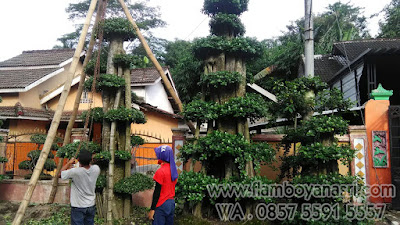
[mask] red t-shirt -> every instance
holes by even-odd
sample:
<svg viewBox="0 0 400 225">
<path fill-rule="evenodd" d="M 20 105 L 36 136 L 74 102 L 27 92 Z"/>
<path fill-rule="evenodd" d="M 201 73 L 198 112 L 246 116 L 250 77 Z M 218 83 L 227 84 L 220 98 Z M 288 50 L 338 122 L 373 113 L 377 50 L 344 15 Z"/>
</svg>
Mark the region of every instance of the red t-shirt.
<svg viewBox="0 0 400 225">
<path fill-rule="evenodd" d="M 175 186 L 177 182 L 177 179 L 174 181 L 171 180 L 171 176 L 170 165 L 169 163 L 165 163 L 161 165 L 161 167 L 155 173 L 153 179 L 161 185 L 161 190 L 159 199 L 156 206 L 157 207 L 161 206 L 165 201 L 169 199 L 173 199 L 175 195 Z"/>
</svg>

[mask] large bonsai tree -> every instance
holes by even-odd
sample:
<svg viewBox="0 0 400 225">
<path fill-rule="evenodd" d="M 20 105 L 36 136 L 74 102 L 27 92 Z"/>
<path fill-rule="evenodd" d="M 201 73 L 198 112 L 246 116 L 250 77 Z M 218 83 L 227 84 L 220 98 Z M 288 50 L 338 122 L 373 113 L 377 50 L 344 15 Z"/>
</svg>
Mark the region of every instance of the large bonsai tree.
<svg viewBox="0 0 400 225">
<path fill-rule="evenodd" d="M 205 207 L 209 203 L 216 203 L 206 196 L 205 189 L 206 181 L 214 182 L 249 182 L 253 179 L 257 179 L 256 172 L 261 162 L 270 162 L 275 154 L 274 150 L 267 144 L 252 143 L 249 136 L 248 119 L 256 119 L 265 116 L 264 101 L 261 96 L 246 94 L 246 61 L 257 57 L 260 51 L 259 41 L 243 36 L 245 29 L 239 17 L 243 12 L 247 10 L 248 0 L 204 0 L 203 12 L 211 17 L 210 26 L 211 35 L 207 37 L 196 40 L 193 45 L 194 56 L 204 61 L 204 74 L 201 75 L 200 82 L 203 94 L 200 98 L 185 105 L 183 114 L 185 118 L 196 122 L 197 126 L 194 143 L 186 144 L 181 150 L 182 156 L 186 161 L 190 159 L 201 162 L 202 170 L 200 175 L 195 175 L 191 172 L 181 174 L 178 184 L 179 196 L 183 193 L 192 193 L 189 195 L 183 196 L 188 204 L 195 207 L 194 214 L 198 216 L 202 215 L 200 201 Z M 207 135 L 203 137 L 199 136 L 200 125 L 207 122 Z M 251 198 L 242 203 L 251 206 Z M 198 184 L 195 189 L 190 189 L 193 182 Z M 217 199 L 217 201 L 230 201 L 235 199 Z"/>
</svg>

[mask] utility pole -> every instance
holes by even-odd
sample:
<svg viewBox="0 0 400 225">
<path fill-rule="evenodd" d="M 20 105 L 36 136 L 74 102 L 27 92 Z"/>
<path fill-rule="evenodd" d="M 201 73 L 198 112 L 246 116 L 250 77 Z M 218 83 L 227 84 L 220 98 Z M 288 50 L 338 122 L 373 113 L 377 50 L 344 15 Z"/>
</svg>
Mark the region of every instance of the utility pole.
<svg viewBox="0 0 400 225">
<path fill-rule="evenodd" d="M 305 76 L 312 77 L 314 77 L 314 41 L 313 26 L 312 5 L 312 0 L 305 0 L 305 36 L 304 34 L 305 40 L 305 64 Z"/>
</svg>

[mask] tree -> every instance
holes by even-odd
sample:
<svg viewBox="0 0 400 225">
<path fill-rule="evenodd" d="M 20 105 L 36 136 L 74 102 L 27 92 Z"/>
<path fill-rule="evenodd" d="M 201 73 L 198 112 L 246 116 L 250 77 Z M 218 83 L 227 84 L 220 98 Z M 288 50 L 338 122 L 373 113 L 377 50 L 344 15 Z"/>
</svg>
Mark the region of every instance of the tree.
<svg viewBox="0 0 400 225">
<path fill-rule="evenodd" d="M 132 0 L 128 0 L 126 3 L 129 9 L 131 14 L 137 23 L 141 30 L 146 30 L 150 34 L 151 34 L 150 29 L 164 26 L 165 22 L 160 19 L 160 14 L 158 8 L 148 6 L 145 1 L 141 1 L 132 3 Z M 58 40 L 63 44 L 54 46 L 56 48 L 73 48 L 76 46 L 80 33 L 82 26 L 79 22 L 86 14 L 90 4 L 90 0 L 83 0 L 78 3 L 70 3 L 66 10 L 69 15 L 69 19 L 74 22 L 77 23 L 76 27 L 76 31 L 66 34 L 56 40 Z M 117 0 L 109 0 L 107 3 L 107 9 L 106 13 L 108 17 L 120 17 L 125 15 L 121 8 Z M 152 37 L 151 35 L 148 36 Z"/>
<path fill-rule="evenodd" d="M 187 103 L 193 100 L 201 92 L 201 88 L 198 84 L 200 81 L 200 76 L 203 71 L 203 63 L 199 59 L 195 58 L 192 51 L 193 43 L 187 41 L 181 40 L 174 40 L 176 41 L 171 41 L 166 44 L 165 49 L 166 51 L 163 57 L 165 64 L 171 68 L 171 73 L 182 102 Z"/>
<path fill-rule="evenodd" d="M 201 95 L 198 99 L 191 101 L 185 105 L 183 113 L 185 119 L 195 121 L 197 126 L 193 143 L 185 144 L 180 150 L 184 161 L 193 160 L 200 161 L 202 165 L 202 173 L 198 176 L 192 176 L 192 172 L 182 174 L 182 184 L 178 183 L 178 189 L 185 193 L 194 193 L 189 197 L 188 206 L 194 207 L 193 213 L 197 216 L 201 216 L 202 203 L 204 206 L 213 201 L 209 198 L 204 198 L 204 189 L 206 181 L 226 183 L 236 182 L 245 183 L 252 179 L 257 180 L 256 173 L 261 162 L 270 162 L 273 158 L 275 151 L 266 143 L 251 143 L 247 119 L 256 119 L 264 116 L 264 101 L 261 96 L 248 94 L 246 92 L 247 77 L 246 62 L 258 57 L 262 51 L 262 47 L 257 40 L 243 36 L 245 28 L 238 17 L 247 10 L 248 0 L 204 0 L 203 12 L 211 17 L 210 26 L 211 35 L 205 38 L 196 39 L 192 45 L 194 56 L 203 63 L 190 67 L 196 70 L 196 75 L 201 71 L 198 84 L 201 88 Z M 206 137 L 199 137 L 199 131 L 202 123 L 208 123 Z M 189 43 L 179 41 L 172 44 L 184 49 L 190 46 Z M 245 203 L 247 212 L 249 212 L 254 201 L 250 198 Z M 177 52 L 171 56 L 178 55 L 188 61 L 192 56 Z M 165 57 L 168 63 L 181 65 L 170 58 Z M 194 182 L 200 185 L 191 189 Z M 229 202 L 235 199 L 224 199 Z"/>
<path fill-rule="evenodd" d="M 385 20 L 379 23 L 380 30 L 379 37 L 386 38 L 396 38 L 400 37 L 400 0 L 392 0 L 391 3 L 384 8 L 383 11 L 385 14 Z"/>
<path fill-rule="evenodd" d="M 348 3 L 335 2 L 327 7 L 327 11 L 314 17 L 314 31 L 315 54 L 328 54 L 332 51 L 333 43 L 341 41 L 344 41 L 370 37 L 366 25 L 366 18 L 362 14 L 362 9 L 351 5 Z M 303 37 L 304 29 L 304 19 L 298 19 L 287 26 L 283 34 L 274 40 L 266 43 L 267 44 L 267 52 L 270 59 L 265 61 L 270 64 L 266 64 L 264 68 L 268 66 L 275 66 L 273 74 L 285 79 L 293 79 L 297 77 L 298 70 L 302 55 L 304 51 Z"/>
</svg>

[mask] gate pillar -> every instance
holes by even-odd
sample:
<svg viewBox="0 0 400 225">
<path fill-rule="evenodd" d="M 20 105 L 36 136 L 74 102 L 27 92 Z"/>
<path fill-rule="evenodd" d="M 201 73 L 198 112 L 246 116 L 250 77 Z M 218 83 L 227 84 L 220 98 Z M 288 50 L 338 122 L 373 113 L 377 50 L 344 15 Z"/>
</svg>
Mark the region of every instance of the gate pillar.
<svg viewBox="0 0 400 225">
<path fill-rule="evenodd" d="M 366 151 L 367 161 L 366 165 L 367 181 L 370 186 L 369 191 L 372 195 L 369 197 L 369 201 L 373 203 L 391 203 L 392 199 L 386 193 L 389 189 L 392 183 L 391 176 L 391 171 L 389 137 L 389 115 L 388 111 L 390 106 L 389 97 L 393 95 L 393 91 L 386 90 L 379 84 L 378 88 L 372 91 L 371 95 L 373 99 L 368 101 L 365 107 L 365 123 L 367 136 Z"/>
<path fill-rule="evenodd" d="M 188 129 L 186 128 L 172 128 L 173 135 L 172 138 L 172 144 L 174 152 L 175 158 L 175 162 L 177 167 L 178 173 L 179 175 L 183 170 L 183 163 L 179 156 L 180 151 L 179 150 L 183 145 L 185 141 L 185 134 L 187 133 Z"/>
</svg>

